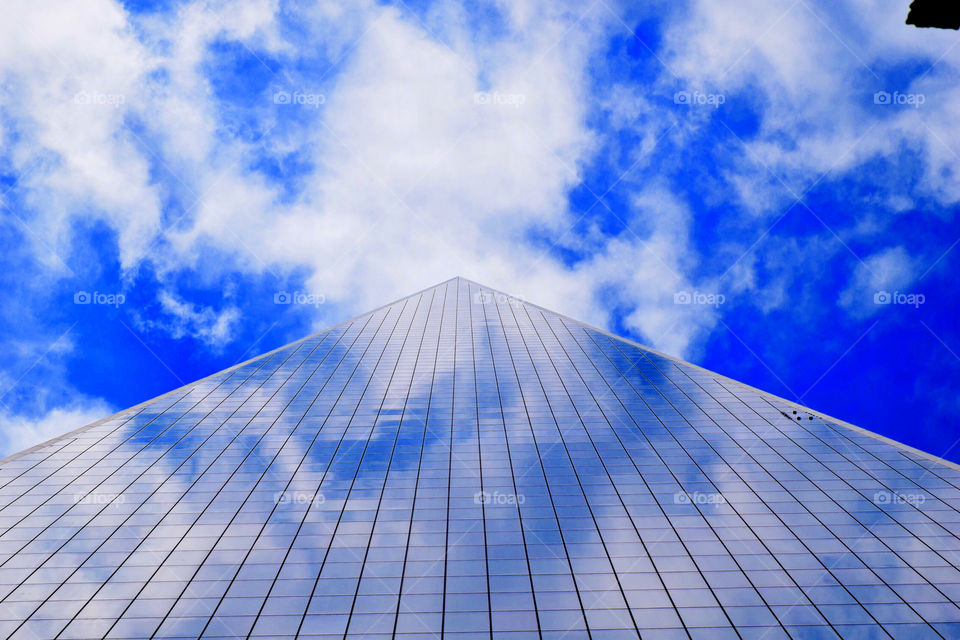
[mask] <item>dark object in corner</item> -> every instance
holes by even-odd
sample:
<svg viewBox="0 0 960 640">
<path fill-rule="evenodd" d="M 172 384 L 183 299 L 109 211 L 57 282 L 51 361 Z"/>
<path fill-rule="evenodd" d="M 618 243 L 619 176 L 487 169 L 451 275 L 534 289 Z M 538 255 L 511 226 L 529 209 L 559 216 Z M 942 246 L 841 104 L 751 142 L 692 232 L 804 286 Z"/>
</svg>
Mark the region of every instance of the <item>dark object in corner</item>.
<svg viewBox="0 0 960 640">
<path fill-rule="evenodd" d="M 905 23 L 921 28 L 931 27 L 956 30 L 960 28 L 960 2 L 956 0 L 913 0 Z"/>
</svg>

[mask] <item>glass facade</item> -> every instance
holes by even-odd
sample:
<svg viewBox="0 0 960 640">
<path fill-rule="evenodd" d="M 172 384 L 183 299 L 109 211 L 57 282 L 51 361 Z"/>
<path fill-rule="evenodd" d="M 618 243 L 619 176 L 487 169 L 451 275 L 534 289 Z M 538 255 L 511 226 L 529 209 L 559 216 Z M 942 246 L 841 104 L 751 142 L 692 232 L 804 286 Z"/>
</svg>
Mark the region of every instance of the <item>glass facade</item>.
<svg viewBox="0 0 960 640">
<path fill-rule="evenodd" d="M 957 467 L 807 411 L 798 406 L 463 279 L 454 279 L 0 462 L 0 637 L 36 639 L 139 638 L 217 638 L 597 640 L 699 638 L 960 638 L 960 472 Z"/>
</svg>

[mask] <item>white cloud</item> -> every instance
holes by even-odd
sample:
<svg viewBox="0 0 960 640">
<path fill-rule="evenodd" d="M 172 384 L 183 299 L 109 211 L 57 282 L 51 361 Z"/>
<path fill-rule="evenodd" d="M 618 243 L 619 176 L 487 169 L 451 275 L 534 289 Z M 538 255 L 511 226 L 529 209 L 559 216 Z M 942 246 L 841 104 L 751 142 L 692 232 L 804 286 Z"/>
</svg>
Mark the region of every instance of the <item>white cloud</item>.
<svg viewBox="0 0 960 640">
<path fill-rule="evenodd" d="M 17 148 L 23 158 L 49 154 L 58 160 L 28 184 L 41 228 L 57 229 L 55 246 L 62 247 L 71 216 L 99 216 L 119 232 L 122 266 L 130 272 L 149 256 L 163 274 L 196 267 L 213 248 L 237 257 L 228 267 L 276 273 L 308 270 L 307 287 L 353 313 L 458 273 L 603 325 L 610 307 L 596 308 L 595 292 L 604 284 L 601 267 L 570 269 L 525 241 L 531 227 L 560 239 L 572 221 L 566 197 L 599 144 L 585 123 L 590 100 L 584 80 L 589 59 L 610 29 L 623 27 L 605 9 L 536 2 L 510 5 L 504 35 L 495 39 L 473 35 L 455 5 L 442 5 L 420 20 L 395 8 L 328 3 L 311 9 L 311 40 L 287 42 L 277 24 L 277 3 L 252 0 L 239 4 L 186 4 L 173 14 L 152 17 L 139 24 L 140 41 L 115 3 L 102 0 L 83 8 L 67 2 L 53 27 L 31 2 L 15 7 L 41 30 L 35 39 L 8 46 L 6 60 L 25 92 L 14 121 L 28 134 Z M 284 125 L 270 146 L 304 152 L 316 166 L 298 197 L 290 201 L 265 177 L 248 168 L 255 142 L 222 137 L 222 121 L 205 65 L 208 45 L 219 37 L 292 59 L 331 52 L 344 57 L 324 82 L 325 106 Z M 218 315 L 164 293 L 160 304 L 173 320 L 163 326 L 175 337 L 189 333 L 213 345 L 229 339 L 236 314 L 230 309 Z M 125 96 L 118 108 L 61 104 L 77 86 Z M 675 337 L 664 344 L 682 350 L 703 328 L 667 313 Z M 682 233 L 649 240 L 680 271 L 679 250 L 689 251 Z M 612 260 L 639 240 L 601 238 L 595 266 Z M 159 203 L 170 188 L 180 191 L 189 209 L 162 223 Z M 634 286 L 617 302 L 630 310 L 658 295 Z M 662 328 L 647 310 L 632 317 L 630 325 L 652 337 Z M 266 96 L 251 108 L 266 123 L 286 115 Z M 92 33 L 99 45 L 72 59 L 76 69 L 61 69 L 57 57 L 70 57 Z M 278 85 L 312 86 L 291 69 L 276 78 Z M 151 164 L 177 176 L 171 185 L 153 182 Z M 127 126 L 131 116 L 141 122 L 152 148 Z M 33 74 L 17 67 L 28 54 L 39 61 Z M 339 32 L 335 44 L 309 46 Z M 339 30 L 338 19 L 355 38 L 348 41 Z"/>
<path fill-rule="evenodd" d="M 306 11 L 311 38 L 294 42 L 277 24 L 277 2 L 191 3 L 143 21 L 135 31 L 115 1 L 95 0 L 85 4 L 17 2 L 10 10 L 23 20 L 8 21 L 0 39 L 0 69 L 15 95 L 4 114 L 22 135 L 12 147 L 41 237 L 62 251 L 73 216 L 97 216 L 119 231 L 122 266 L 133 271 L 149 253 L 163 272 L 195 267 L 211 247 L 232 253 L 246 271 L 308 269 L 310 289 L 356 311 L 458 272 L 598 322 L 595 297 L 619 259 L 652 260 L 645 270 L 685 280 L 690 223 L 669 237 L 664 224 L 651 235 L 598 238 L 588 267 L 569 268 L 529 247 L 524 236 L 533 226 L 559 238 L 571 222 L 566 197 L 599 144 L 585 123 L 590 97 L 583 78 L 599 41 L 623 25 L 604 9 L 582 15 L 583 6 L 533 2 L 508 4 L 505 36 L 492 41 L 470 33 L 461 10 L 448 3 L 431 10 L 423 23 L 408 13 L 371 4 L 321 3 Z M 861 1 L 860 14 L 868 16 L 855 47 L 838 39 L 824 23 L 849 19 L 854 12 L 795 4 L 788 8 L 757 1 L 734 12 L 722 3 L 698 2 L 676 15 L 666 31 L 664 60 L 687 88 L 758 91 L 764 114 L 761 132 L 745 156 L 758 161 L 726 176 L 752 210 L 773 215 L 791 194 L 762 168 L 769 165 L 797 194 L 825 169 L 844 169 L 905 139 L 923 145 L 928 155 L 928 191 L 946 200 L 960 196 L 951 147 L 957 122 L 956 103 L 938 71 L 954 64 L 950 54 L 918 85 L 929 94 L 926 125 L 914 110 L 879 111 L 849 83 L 886 56 L 941 54 L 942 36 L 916 42 L 873 5 Z M 290 59 L 324 54 L 339 62 L 323 82 L 326 104 L 266 141 L 268 148 L 305 151 L 316 165 L 299 196 L 290 202 L 268 179 L 248 168 L 255 141 L 223 138 L 223 122 L 205 66 L 209 45 L 220 38 Z M 629 324 L 652 340 L 670 326 L 678 335 L 665 344 L 680 353 L 711 324 L 659 311 L 650 302 L 662 295 L 661 279 L 634 283 L 617 303 L 629 309 Z M 656 117 L 647 100 L 622 89 L 603 99 L 618 126 L 640 111 L 641 160 L 676 114 Z M 193 331 L 211 344 L 228 338 L 231 318 L 196 320 L 203 312 L 183 306 L 174 332 Z M 182 189 L 189 210 L 164 223 L 160 204 L 168 188 Z M 861 135 L 864 112 L 874 114 L 879 129 L 846 154 Z M 269 125 L 274 107 L 266 95 L 251 110 Z M 157 164 L 177 177 L 170 186 L 155 183 L 150 167 Z M 310 78 L 285 69 L 276 82 L 309 85 Z M 508 104 L 476 104 L 477 94 L 506 96 Z M 157 235 L 170 241 L 168 254 L 155 252 Z M 128 124 L 140 120 L 147 143 Z M 79 91 L 95 104 L 74 104 Z M 690 135 L 688 122 L 675 135 Z M 123 97 L 115 109 L 110 96 Z"/>
<path fill-rule="evenodd" d="M 125 116 L 145 99 L 143 76 L 155 62 L 138 42 L 118 4 L 108 1 L 42 3 L 14 0 L 4 5 L 5 14 L 18 17 L 0 23 L 0 75 L 4 82 L 3 118 L 20 133 L 9 154 L 19 176 L 20 189 L 27 197 L 35 216 L 31 226 L 44 243 L 62 255 L 69 244 L 69 219 L 92 208 L 120 232 L 120 253 L 127 264 L 140 254 L 158 228 L 160 211 L 157 194 L 150 185 L 149 162 L 140 149 L 135 134 L 126 127 Z"/>
<path fill-rule="evenodd" d="M 183 300 L 170 291 L 161 291 L 158 296 L 161 314 L 156 320 L 139 317 L 138 326 L 142 329 L 157 330 L 161 328 L 177 339 L 187 336 L 191 336 L 215 348 L 221 348 L 230 341 L 241 317 L 240 311 L 236 306 L 228 305 L 219 311 Z"/>
<path fill-rule="evenodd" d="M 839 295 L 838 304 L 855 317 L 864 317 L 872 315 L 883 309 L 889 297 L 898 293 L 909 294 L 908 289 L 916 276 L 915 269 L 915 262 L 903 247 L 897 246 L 878 251 L 867 257 L 857 265 L 847 286 Z"/>
<path fill-rule="evenodd" d="M 4 308 L 1 320 L 8 329 L 0 339 L 0 347 L 5 355 L 4 364 L 7 370 L 0 372 L 0 456 L 7 455 L 84 425 L 110 414 L 114 411 L 105 400 L 84 394 L 72 385 L 67 374 L 66 361 L 76 355 L 77 343 L 73 327 L 51 330 L 33 308 L 23 303 Z M 28 336 L 19 333 L 14 329 L 25 326 L 34 330 Z"/>
<path fill-rule="evenodd" d="M 706 334 L 716 324 L 720 306 L 726 302 L 728 296 L 712 282 L 692 283 L 685 275 L 692 266 L 692 253 L 689 248 L 689 228 L 692 223 L 692 213 L 679 199 L 664 188 L 651 185 L 634 198 L 627 224 L 628 229 L 618 237 L 608 242 L 602 251 L 579 268 L 585 282 L 597 283 L 616 293 L 612 300 L 601 300 L 608 307 L 623 305 L 630 309 L 624 320 L 626 325 L 646 338 L 651 346 L 672 354 L 687 354 L 691 352 L 694 340 Z"/>
<path fill-rule="evenodd" d="M 731 173 L 730 180 L 739 186 L 743 204 L 767 215 L 776 215 L 823 174 L 847 171 L 869 158 L 881 155 L 894 158 L 908 148 L 921 151 L 929 163 L 922 188 L 945 204 L 960 201 L 960 181 L 955 154 L 960 147 L 960 91 L 954 81 L 960 62 L 960 49 L 955 48 L 955 34 L 932 29 L 919 30 L 903 25 L 903 15 L 881 2 L 868 0 L 829 4 L 800 2 L 786 5 L 755 0 L 733 6 L 728 3 L 697 0 L 686 13 L 678 14 L 666 36 L 665 61 L 683 86 L 727 93 L 728 106 L 736 99 L 753 101 L 761 113 L 760 132 L 747 143 L 746 164 Z M 911 86 L 887 86 L 882 76 L 894 67 L 907 64 L 926 64 L 928 70 Z M 876 91 L 923 94 L 925 102 L 920 109 L 873 103 Z"/>
<path fill-rule="evenodd" d="M 196 267 L 214 250 L 235 256 L 228 269 L 310 274 L 305 288 L 333 302 L 320 313 L 351 314 L 458 273 L 603 326 L 613 308 L 626 312 L 626 324 L 659 347 L 682 356 L 715 324 L 716 308 L 664 306 L 680 290 L 713 292 L 714 284 L 689 280 L 694 252 L 689 242 L 693 219 L 680 198 L 646 184 L 625 216 L 632 228 L 613 238 L 595 232 L 582 246 L 593 253 L 575 267 L 565 265 L 526 240 L 532 228 L 560 242 L 572 221 L 567 197 L 601 143 L 586 123 L 593 99 L 586 84 L 587 68 L 607 37 L 624 26 L 604 8 L 541 2 L 509 3 L 503 37 L 476 34 L 454 4 L 440 5 L 421 20 L 393 7 L 325 2 L 310 9 L 310 38 L 293 42 L 277 22 L 277 2 L 191 3 L 131 26 L 116 2 L 95 0 L 85 4 L 19 2 L 12 9 L 29 29 L 7 26 L 0 47 L 0 71 L 18 93 L 5 115 L 21 134 L 11 151 L 25 175 L 34 158 L 50 159 L 24 181 L 36 227 L 51 246 L 63 250 L 71 220 L 82 216 L 103 219 L 119 233 L 122 267 L 132 273 L 148 258 L 165 274 Z M 274 79 L 277 86 L 323 90 L 326 104 L 271 128 L 298 106 L 280 112 L 267 94 L 248 109 L 267 132 L 263 141 L 224 136 L 224 121 L 207 68 L 209 45 L 222 38 L 289 61 L 327 55 L 338 64 L 321 81 L 292 64 Z M 678 36 L 689 45 L 669 63 L 692 80 L 701 80 L 734 62 L 751 30 L 723 20 L 707 4 L 697 5 L 692 28 Z M 215 347 L 229 341 L 240 313 L 230 306 L 218 313 L 176 296 L 169 286 L 158 302 L 169 321 L 155 326 L 178 336 L 190 334 Z M 653 116 L 649 100 L 622 90 L 602 99 L 621 126 L 642 110 L 638 168 L 644 168 L 666 124 Z M 254 153 L 301 151 L 314 165 L 293 199 L 250 165 Z M 739 78 L 741 67 L 774 71 L 779 83 L 817 67 L 800 51 L 763 43 L 730 73 Z M 72 98 L 80 89 L 124 97 L 122 104 L 74 105 Z M 814 29 L 809 20 L 785 21 L 773 35 L 795 38 Z M 187 210 L 162 213 L 162 203 L 171 190 L 180 194 Z M 782 150 L 766 151 L 758 144 L 757 153 L 775 158 Z M 619 287 L 616 301 L 598 294 Z"/>
<path fill-rule="evenodd" d="M 318 165 L 299 201 L 281 205 L 273 188 L 260 177 L 239 171 L 232 164 L 205 169 L 206 193 L 189 226 L 172 236 L 178 264 L 193 264 L 210 244 L 230 249 L 252 270 L 308 266 L 313 274 L 306 288 L 361 310 L 458 273 L 601 324 L 607 319 L 592 309 L 595 283 L 525 245 L 523 236 L 533 224 L 562 233 L 569 222 L 566 191 L 579 180 L 579 167 L 593 151 L 593 135 L 584 125 L 586 102 L 582 77 L 589 48 L 583 36 L 560 37 L 569 25 L 557 19 L 547 19 L 530 39 L 452 49 L 415 21 L 393 9 L 377 9 L 327 95 L 323 111 L 312 112 L 306 127 L 295 133 Z"/>
<path fill-rule="evenodd" d="M 732 234 L 723 250 L 736 263 L 727 276 L 728 285 L 763 312 L 794 305 L 800 313 L 818 313 L 802 306 L 811 286 L 809 264 L 825 264 L 828 256 L 848 253 L 836 237 L 876 244 L 900 213 L 927 201 L 947 206 L 960 201 L 960 91 L 955 82 L 960 60 L 955 34 L 934 30 L 918 30 L 903 24 L 904 15 L 875 0 L 855 0 L 844 3 L 772 3 L 754 0 L 734 6 L 729 3 L 697 0 L 684 10 L 672 13 L 665 31 L 662 58 L 672 72 L 660 75 L 663 93 L 679 89 L 724 93 L 730 113 L 749 111 L 758 119 L 757 131 L 741 141 L 721 125 L 720 136 L 729 142 L 730 157 L 718 161 L 717 172 L 724 198 L 733 194 L 745 210 L 739 216 L 725 216 L 725 224 L 754 230 L 754 234 Z M 904 253 L 886 252 L 858 264 L 852 283 L 840 294 L 840 304 L 858 318 L 877 311 L 871 298 L 864 303 L 865 293 L 902 283 L 909 265 Z M 873 181 L 872 196 L 857 194 L 846 209 L 821 210 L 816 199 L 803 199 L 813 212 L 796 202 L 812 186 L 829 189 L 833 180 Z M 697 134 L 711 136 L 716 123 L 687 108 L 678 133 L 693 140 Z M 874 103 L 877 91 L 920 96 L 921 107 Z M 911 85 L 891 86 L 885 78 L 905 75 L 904 69 L 919 66 L 925 71 Z M 798 238 L 793 232 L 799 217 L 812 221 L 815 229 Z M 905 165 L 880 172 L 864 163 L 873 160 Z M 872 270 L 890 272 L 890 283 L 873 282 Z M 674 122 L 674 113 L 661 109 L 659 123 Z M 759 244 L 743 254 L 756 238 Z"/>
<path fill-rule="evenodd" d="M 825 171 L 848 171 L 867 158 L 908 148 L 924 153 L 922 193 L 946 202 L 960 200 L 960 174 L 953 149 L 960 149 L 960 91 L 949 76 L 959 65 L 951 34 L 915 34 L 880 3 L 864 0 L 835 7 L 781 5 L 755 0 L 739 5 L 702 1 L 669 13 L 661 56 L 671 71 L 644 92 L 618 85 L 601 97 L 590 92 L 587 73 L 624 25 L 602 5 L 556 2 L 501 2 L 503 31 L 495 37 L 477 27 L 454 2 L 439 2 L 422 17 L 371 2 L 321 2 L 284 11 L 303 11 L 304 33 L 283 29 L 277 0 L 181 3 L 174 11 L 139 19 L 135 26 L 115 0 L 37 2 L 10 0 L 4 10 L 19 19 L 0 22 L 0 135 L 28 209 L 23 212 L 49 270 L 67 271 L 49 252 L 66 255 L 73 221 L 100 219 L 118 233 L 121 266 L 129 277 L 149 259 L 159 271 L 161 321 L 140 318 L 140 327 L 196 338 L 217 349 L 228 344 L 241 318 L 233 300 L 218 312 L 172 292 L 175 274 L 202 267 L 205 280 L 216 281 L 218 269 L 308 277 L 304 289 L 326 297 L 317 324 L 346 316 L 458 274 L 604 327 L 614 309 L 643 340 L 674 355 L 689 356 L 716 325 L 721 310 L 709 304 L 674 305 L 673 294 L 750 295 L 764 312 L 789 303 L 806 252 L 837 251 L 832 236 L 802 244 L 789 258 L 747 256 L 724 283 L 701 275 L 691 237 L 698 215 L 665 183 L 623 177 L 620 190 L 634 196 L 626 210 L 616 212 L 629 227 L 611 236 L 597 228 L 573 239 L 569 195 L 598 150 L 608 145 L 610 165 L 619 166 L 619 141 L 604 140 L 587 123 L 597 105 L 617 128 L 637 134 L 628 162 L 639 173 L 650 168 L 660 136 L 680 147 L 700 134 L 709 117 L 663 108 L 656 100 L 678 88 L 747 95 L 761 112 L 760 130 L 738 162 L 718 169 L 717 182 L 734 191 L 762 227 Z M 283 69 L 244 112 L 264 137 L 230 135 L 229 109 L 217 101 L 209 46 L 222 40 L 245 46 Z M 913 263 L 900 247 L 877 253 L 858 268 L 840 303 L 860 315 L 862 291 L 910 281 Z M 310 167 L 292 198 L 254 166 L 257 157 L 300 153 Z M 873 70 L 904 60 L 935 59 L 944 58 L 912 87 L 874 87 Z M 874 106 L 871 93 L 880 89 L 923 92 L 924 110 Z M 274 105 L 270 93 L 278 89 L 323 92 L 326 101 L 320 109 Z M 547 246 L 551 240 L 584 256 L 571 266 L 552 257 Z M 883 220 L 875 216 L 852 231 L 867 239 L 884 230 Z M 902 211 L 912 199 L 897 191 L 885 204 Z M 824 25 L 842 22 L 845 42 Z M 722 187 L 700 185 L 708 202 Z M 56 416 L 85 413 L 69 404 Z M 184 208 L 163 208 L 172 194 Z M 546 241 L 529 243 L 532 229 Z M 743 247 L 728 246 L 732 261 Z"/>
<path fill-rule="evenodd" d="M 114 410 L 106 403 L 98 399 L 85 399 L 65 406 L 56 407 L 39 416 L 17 415 L 6 412 L 0 414 L 0 455 L 6 455 L 23 450 L 70 431 L 86 425 L 112 414 Z"/>
</svg>

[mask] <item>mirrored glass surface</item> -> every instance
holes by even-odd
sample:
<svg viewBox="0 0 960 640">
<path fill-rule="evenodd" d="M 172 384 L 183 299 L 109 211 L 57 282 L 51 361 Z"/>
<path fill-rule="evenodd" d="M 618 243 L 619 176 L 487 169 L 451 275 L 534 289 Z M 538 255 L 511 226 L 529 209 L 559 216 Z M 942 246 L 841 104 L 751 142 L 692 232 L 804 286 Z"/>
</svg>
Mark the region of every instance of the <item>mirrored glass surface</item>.
<svg viewBox="0 0 960 640">
<path fill-rule="evenodd" d="M 438 285 L 0 462 L 0 637 L 39 639 L 165 638 L 496 639 L 745 638 L 960 638 L 960 472 L 956 467 L 523 301 L 458 278 Z"/>
</svg>

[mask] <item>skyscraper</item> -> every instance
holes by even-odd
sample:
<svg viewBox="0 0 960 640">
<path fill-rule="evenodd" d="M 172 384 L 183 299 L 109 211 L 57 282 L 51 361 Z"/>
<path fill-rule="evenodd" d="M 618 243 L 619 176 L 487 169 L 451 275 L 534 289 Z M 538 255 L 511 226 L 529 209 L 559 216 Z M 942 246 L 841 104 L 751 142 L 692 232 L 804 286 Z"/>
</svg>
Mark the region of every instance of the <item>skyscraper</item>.
<svg viewBox="0 0 960 640">
<path fill-rule="evenodd" d="M 623 638 L 960 638 L 960 471 L 957 466 L 458 277 L 0 461 L 0 638 L 328 638 L 613 640 Z"/>
</svg>

